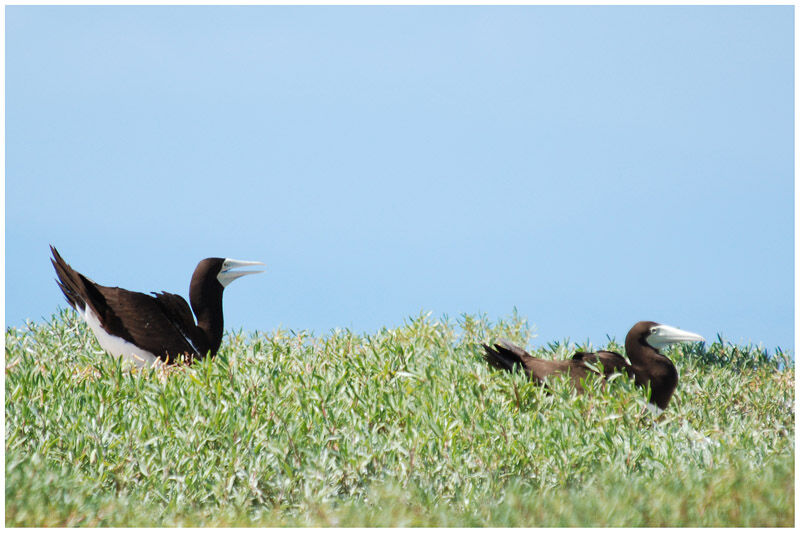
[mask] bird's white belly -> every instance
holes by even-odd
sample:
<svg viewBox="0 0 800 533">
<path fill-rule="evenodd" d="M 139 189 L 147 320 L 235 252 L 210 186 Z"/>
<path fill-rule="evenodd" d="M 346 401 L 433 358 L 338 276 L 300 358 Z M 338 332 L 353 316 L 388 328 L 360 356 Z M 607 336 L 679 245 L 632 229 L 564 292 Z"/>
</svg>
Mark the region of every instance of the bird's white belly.
<svg viewBox="0 0 800 533">
<path fill-rule="evenodd" d="M 140 367 L 148 366 L 160 360 L 152 353 L 142 349 L 131 343 L 119 337 L 114 336 L 110 334 L 102 327 L 98 318 L 87 305 L 81 314 L 88 325 L 95 335 L 103 349 L 110 354 L 116 357 L 122 357 L 126 360 L 131 361 Z"/>
</svg>

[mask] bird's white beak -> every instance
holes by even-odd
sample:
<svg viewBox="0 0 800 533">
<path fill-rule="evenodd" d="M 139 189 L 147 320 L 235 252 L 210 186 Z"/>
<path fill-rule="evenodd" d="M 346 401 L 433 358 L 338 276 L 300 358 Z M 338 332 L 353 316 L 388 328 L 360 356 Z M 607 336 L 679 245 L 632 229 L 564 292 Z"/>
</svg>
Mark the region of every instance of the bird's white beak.
<svg viewBox="0 0 800 533">
<path fill-rule="evenodd" d="M 651 328 L 651 332 L 647 338 L 647 343 L 655 348 L 662 348 L 673 344 L 685 342 L 695 342 L 706 341 L 703 337 L 695 333 L 685 331 L 666 325 L 659 325 Z"/>
<path fill-rule="evenodd" d="M 221 270 L 217 276 L 218 280 L 224 288 L 234 280 L 240 277 L 251 274 L 255 274 L 265 272 L 262 270 L 254 270 L 233 272 L 232 269 L 258 265 L 264 265 L 264 263 L 256 261 L 244 261 L 226 258 L 223 263 Z"/>
</svg>

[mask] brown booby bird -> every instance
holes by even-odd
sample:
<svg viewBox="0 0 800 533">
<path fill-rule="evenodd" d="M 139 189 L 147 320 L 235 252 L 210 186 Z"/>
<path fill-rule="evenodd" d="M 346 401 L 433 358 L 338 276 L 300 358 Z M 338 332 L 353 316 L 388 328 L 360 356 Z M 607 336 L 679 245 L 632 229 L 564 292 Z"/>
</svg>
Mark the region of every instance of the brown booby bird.
<svg viewBox="0 0 800 533">
<path fill-rule="evenodd" d="M 705 341 L 700 335 L 650 321 L 642 321 L 634 325 L 627 334 L 625 341 L 625 348 L 630 364 L 621 354 L 609 351 L 589 352 L 576 352 L 570 360 L 546 360 L 533 357 L 521 348 L 505 340 L 500 340 L 492 347 L 484 344 L 484 358 L 492 367 L 513 372 L 518 365 L 531 379 L 541 383 L 550 375 L 567 372 L 578 392 L 584 392 L 580 381 L 591 372 L 595 374 L 601 365 L 604 378 L 615 372 L 624 372 L 634 379 L 637 386 L 645 387 L 649 384 L 651 392 L 649 402 L 656 407 L 658 412 L 666 408 L 676 388 L 679 377 L 678 372 L 671 360 L 657 350 L 675 343 Z"/>
<path fill-rule="evenodd" d="M 232 269 L 264 264 L 256 261 L 239 261 L 227 258 L 209 258 L 201 260 L 192 275 L 189 292 L 191 308 L 181 296 L 165 292 L 146 294 L 115 287 L 107 287 L 98 284 L 71 268 L 51 244 L 52 262 L 58 277 L 57 281 L 69 304 L 81 315 L 95 335 L 104 350 L 116 357 L 122 356 L 140 367 L 159 361 L 174 364 L 182 354 L 187 362 L 215 355 L 219 348 L 223 333 L 222 297 L 224 288 L 235 279 L 245 275 L 259 273 L 263 271 L 245 271 L 233 272 Z M 196 324 L 192 312 L 197 318 Z"/>
</svg>

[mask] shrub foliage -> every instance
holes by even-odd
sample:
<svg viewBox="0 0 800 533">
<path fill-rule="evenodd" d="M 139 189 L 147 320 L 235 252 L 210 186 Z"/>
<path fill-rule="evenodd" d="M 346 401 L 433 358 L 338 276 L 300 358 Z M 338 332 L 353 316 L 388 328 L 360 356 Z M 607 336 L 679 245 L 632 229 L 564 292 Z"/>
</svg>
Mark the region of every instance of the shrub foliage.
<svg viewBox="0 0 800 533">
<path fill-rule="evenodd" d="M 6 329 L 5 415 L 6 526 L 282 525 L 501 526 L 785 526 L 794 524 L 794 361 L 791 354 L 724 342 L 678 347 L 668 351 L 682 377 L 668 410 L 657 420 L 646 409 L 646 394 L 622 375 L 606 384 L 592 380 L 589 394 L 576 396 L 565 380 L 554 380 L 547 391 L 518 375 L 499 373 L 487 367 L 480 355 L 480 343 L 503 337 L 531 348 L 533 332 L 518 314 L 494 324 L 482 316 L 433 319 L 427 314 L 408 319 L 403 326 L 364 335 L 341 329 L 318 336 L 305 331 L 229 332 L 217 357 L 192 366 L 135 371 L 104 353 L 78 317 L 65 310 L 46 323 Z M 533 351 L 544 358 L 567 358 L 576 347 L 561 341 Z"/>
</svg>

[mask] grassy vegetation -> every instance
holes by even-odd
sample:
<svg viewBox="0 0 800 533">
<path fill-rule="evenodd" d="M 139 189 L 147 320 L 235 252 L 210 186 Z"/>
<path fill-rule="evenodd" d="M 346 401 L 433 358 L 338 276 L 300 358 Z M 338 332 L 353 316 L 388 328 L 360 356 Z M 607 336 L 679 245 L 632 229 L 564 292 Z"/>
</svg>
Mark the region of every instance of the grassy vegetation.
<svg viewBox="0 0 800 533">
<path fill-rule="evenodd" d="M 531 333 L 525 321 L 515 315 L 497 324 L 466 315 L 457 320 L 415 317 L 399 328 L 366 335 L 341 330 L 317 337 L 306 332 L 228 333 L 218 357 L 190 367 L 131 371 L 104 353 L 76 315 L 64 311 L 49 322 L 6 331 L 5 452 L 6 526 L 304 525 L 469 526 L 790 526 L 794 524 L 794 362 L 791 355 L 718 342 L 669 350 L 682 378 L 668 410 L 656 421 L 645 408 L 646 395 L 621 376 L 606 387 L 590 382 L 592 393 L 577 397 L 566 382 L 554 382 L 551 395 L 521 377 L 494 372 L 481 360 L 477 344 L 501 336 L 530 347 Z M 568 357 L 576 347 L 558 342 L 538 351 L 544 357 Z"/>
</svg>

